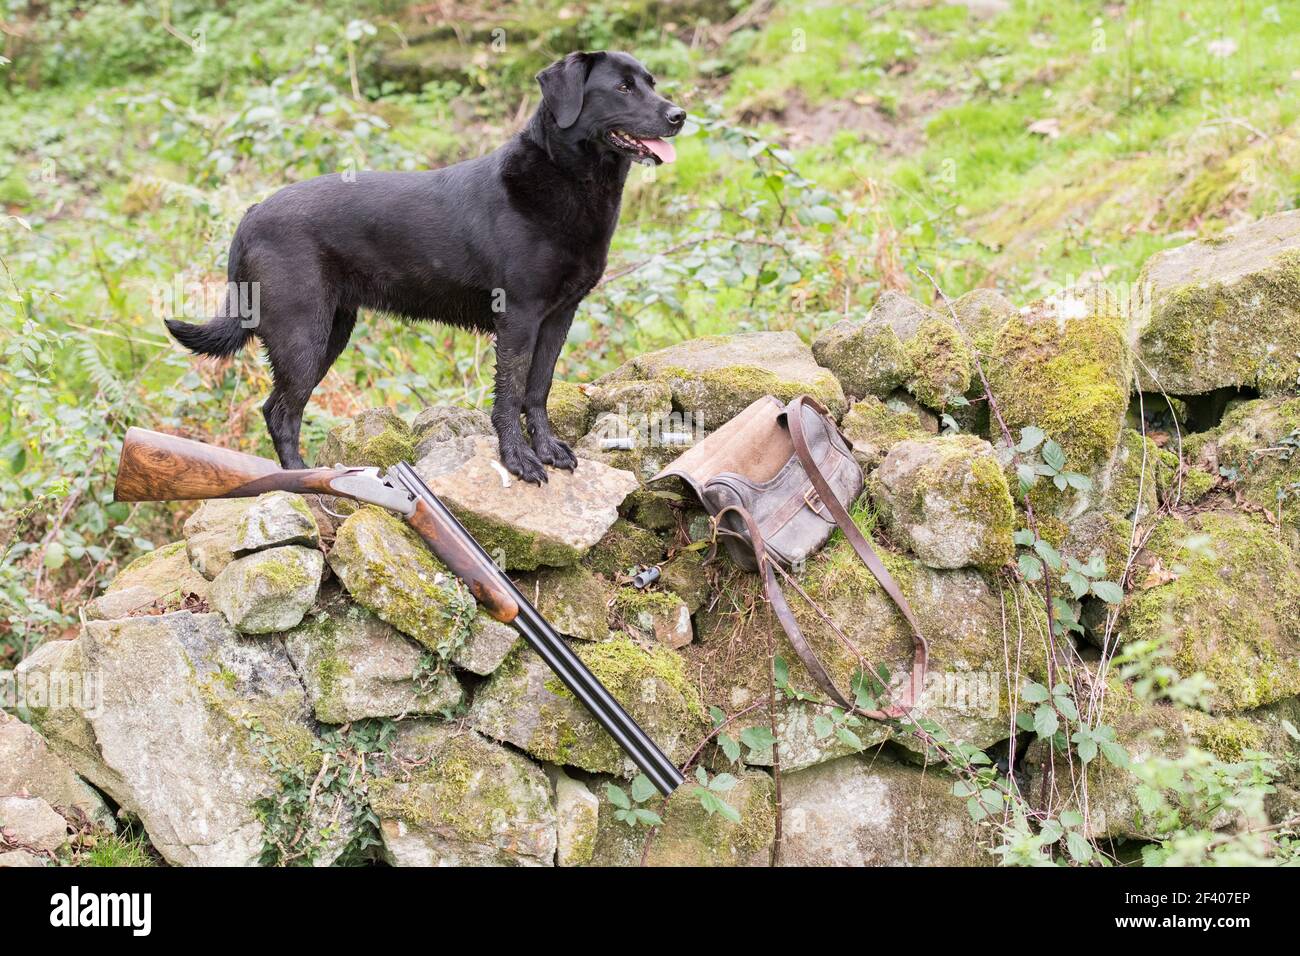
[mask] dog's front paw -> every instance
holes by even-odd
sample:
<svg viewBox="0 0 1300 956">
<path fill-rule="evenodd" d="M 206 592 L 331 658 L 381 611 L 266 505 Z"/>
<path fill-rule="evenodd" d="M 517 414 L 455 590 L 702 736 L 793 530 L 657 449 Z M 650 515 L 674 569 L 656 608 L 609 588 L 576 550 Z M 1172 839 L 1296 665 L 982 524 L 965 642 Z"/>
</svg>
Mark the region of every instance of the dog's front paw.
<svg viewBox="0 0 1300 956">
<path fill-rule="evenodd" d="M 512 474 L 526 482 L 538 485 L 544 484 L 548 481 L 543 461 L 529 448 L 523 444 L 501 448 L 501 461 L 505 468 Z"/>
<path fill-rule="evenodd" d="M 551 435 L 546 441 L 534 441 L 533 447 L 538 457 L 543 463 L 562 469 L 572 471 L 576 468 L 577 462 L 576 456 L 569 445 L 565 442 Z"/>
</svg>

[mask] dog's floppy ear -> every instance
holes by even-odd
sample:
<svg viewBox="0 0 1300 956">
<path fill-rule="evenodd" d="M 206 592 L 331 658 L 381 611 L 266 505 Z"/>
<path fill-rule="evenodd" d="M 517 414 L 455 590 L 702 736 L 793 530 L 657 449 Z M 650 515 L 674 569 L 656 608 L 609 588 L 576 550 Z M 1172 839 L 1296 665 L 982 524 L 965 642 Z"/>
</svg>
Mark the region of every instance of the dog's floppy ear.
<svg viewBox="0 0 1300 956">
<path fill-rule="evenodd" d="M 570 54 L 538 73 L 536 77 L 542 91 L 544 101 L 561 129 L 566 129 L 573 125 L 582 109 L 585 83 L 588 73 L 591 54 L 578 52 Z"/>
</svg>

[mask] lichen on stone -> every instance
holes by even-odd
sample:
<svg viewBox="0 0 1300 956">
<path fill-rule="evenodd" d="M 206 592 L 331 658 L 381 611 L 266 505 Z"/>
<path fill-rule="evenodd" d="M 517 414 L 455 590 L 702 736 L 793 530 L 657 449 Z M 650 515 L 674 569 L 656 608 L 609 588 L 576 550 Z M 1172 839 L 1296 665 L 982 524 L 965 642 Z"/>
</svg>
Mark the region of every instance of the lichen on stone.
<svg viewBox="0 0 1300 956">
<path fill-rule="evenodd" d="M 905 386 L 923 406 L 935 409 L 944 408 L 953 398 L 962 396 L 970 389 L 972 360 L 969 352 L 957 330 L 948 321 L 933 319 L 922 324 L 904 346 L 907 371 Z"/>
<path fill-rule="evenodd" d="M 356 602 L 435 653 L 448 657 L 466 639 L 476 607 L 466 588 L 435 559 L 418 535 L 400 519 L 379 507 L 367 506 L 350 515 L 338 529 L 328 562 Z"/>
<path fill-rule="evenodd" d="M 1130 360 L 1125 334 L 1127 321 L 1118 305 L 1101 293 L 1054 303 L 1040 303 L 1005 323 L 997 334 L 987 368 L 990 385 L 1008 427 L 1016 437 L 1024 427 L 1037 426 L 1063 447 L 1069 468 L 1086 474 L 1109 460 L 1118 440 L 1128 403 Z"/>
<path fill-rule="evenodd" d="M 1201 672 L 1216 684 L 1211 696 L 1216 712 L 1236 712 L 1264 705 L 1300 692 L 1300 575 L 1293 552 L 1265 526 L 1245 515 L 1209 511 L 1187 520 L 1166 517 L 1154 530 L 1145 550 L 1173 574 L 1173 580 L 1133 592 L 1126 602 L 1120 622 L 1120 640 L 1167 640 L 1174 653 L 1173 663 L 1183 678 Z"/>
<path fill-rule="evenodd" d="M 575 443 L 585 434 L 590 424 L 591 414 L 590 400 L 582 388 L 576 384 L 557 380 L 552 383 L 550 393 L 547 400 L 547 416 L 556 435 L 566 442 Z"/>
</svg>

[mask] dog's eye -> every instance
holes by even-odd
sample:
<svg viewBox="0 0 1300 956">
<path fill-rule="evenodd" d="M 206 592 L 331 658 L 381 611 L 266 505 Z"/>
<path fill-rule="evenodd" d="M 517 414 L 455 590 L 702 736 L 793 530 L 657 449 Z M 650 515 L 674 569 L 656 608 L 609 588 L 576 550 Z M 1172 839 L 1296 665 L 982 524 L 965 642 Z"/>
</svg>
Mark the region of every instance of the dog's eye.
<svg viewBox="0 0 1300 956">
<path fill-rule="evenodd" d="M 625 82 L 618 86 L 618 92 L 623 93 L 628 93 L 632 91 L 629 84 Z"/>
</svg>

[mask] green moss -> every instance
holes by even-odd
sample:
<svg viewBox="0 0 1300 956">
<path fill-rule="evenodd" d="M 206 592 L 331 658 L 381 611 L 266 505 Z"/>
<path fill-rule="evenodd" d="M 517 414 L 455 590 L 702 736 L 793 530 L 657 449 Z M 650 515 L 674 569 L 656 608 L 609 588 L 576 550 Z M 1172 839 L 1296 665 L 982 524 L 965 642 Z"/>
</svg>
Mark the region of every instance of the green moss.
<svg viewBox="0 0 1300 956">
<path fill-rule="evenodd" d="M 288 548 L 272 548 L 260 553 L 256 569 L 256 576 L 266 581 L 274 592 L 287 594 L 306 587 L 313 583 L 311 576 L 296 557 L 296 552 Z"/>
<path fill-rule="evenodd" d="M 504 554 L 507 568 L 522 570 L 532 570 L 542 566 L 559 566 L 570 565 L 579 559 L 581 552 L 569 545 L 519 528 L 464 509 L 456 509 L 456 516 L 467 530 L 489 554 Z"/>
<path fill-rule="evenodd" d="M 842 411 L 844 403 L 839 383 L 830 371 L 820 371 L 807 379 L 785 379 L 770 370 L 756 366 L 739 364 L 699 371 L 670 367 L 662 369 L 660 375 L 674 383 L 675 404 L 688 411 L 700 410 L 710 417 L 709 427 L 716 427 L 740 413 L 754 401 L 765 395 L 773 395 L 784 403 L 801 394 L 811 394 L 834 412 Z"/>
<path fill-rule="evenodd" d="M 903 385 L 907 378 L 908 359 L 903 345 L 892 327 L 884 323 L 846 320 L 833 325 L 813 342 L 813 352 L 818 363 L 832 370 L 840 382 L 846 394 L 860 398 L 886 395 Z"/>
<path fill-rule="evenodd" d="M 897 442 L 908 439 L 923 439 L 933 433 L 926 428 L 918 412 L 910 409 L 899 411 L 874 396 L 868 396 L 855 402 L 840 422 L 841 430 L 856 452 L 870 468 L 875 466 Z"/>
<path fill-rule="evenodd" d="M 318 464 L 325 467 L 338 463 L 354 466 L 372 466 L 386 468 L 400 461 L 413 461 L 416 441 L 406 421 L 388 408 L 377 408 L 364 411 L 352 421 L 331 430 L 317 455 Z"/>
<path fill-rule="evenodd" d="M 611 577 L 625 573 L 632 567 L 658 563 L 664 552 L 664 544 L 656 535 L 620 517 L 607 532 L 588 552 L 581 562 L 588 568 Z"/>
<path fill-rule="evenodd" d="M 1009 320 L 998 332 L 988 370 L 990 384 L 1012 434 L 1029 425 L 1038 426 L 1063 446 L 1070 469 L 1086 473 L 1109 459 L 1117 441 L 1128 403 L 1128 350 L 1124 332 L 1125 322 L 1118 308 L 1095 297 L 1090 304 L 1089 315 L 1060 319 L 1041 306 L 1029 315 L 1019 314 Z"/>
<path fill-rule="evenodd" d="M 710 592 L 710 581 L 706 570 L 703 556 L 700 551 L 681 551 L 661 567 L 661 583 L 664 588 L 679 594 L 693 614 L 707 599 Z"/>
<path fill-rule="evenodd" d="M 1106 493 L 1105 507 L 1119 515 L 1132 515 L 1138 506 L 1139 492 L 1142 497 L 1142 515 L 1151 515 L 1160 501 L 1172 492 L 1177 480 L 1178 458 L 1173 453 L 1158 447 L 1155 442 L 1132 429 L 1125 428 L 1120 435 L 1119 451 L 1110 473 Z"/>
<path fill-rule="evenodd" d="M 1177 575 L 1173 581 L 1131 595 L 1121 620 L 1121 639 L 1170 640 L 1176 668 L 1185 677 L 1200 671 L 1216 683 L 1212 699 L 1217 710 L 1235 712 L 1257 707 L 1300 692 L 1300 576 L 1293 552 L 1265 527 L 1244 516 L 1224 513 L 1205 513 L 1185 523 L 1171 517 L 1160 522 L 1149 540 L 1146 549 Z M 1191 547 L 1191 540 L 1207 535 L 1208 545 Z"/>
<path fill-rule="evenodd" d="M 970 564 L 992 571 L 1011 560 L 1014 555 L 1015 510 L 1004 472 L 984 440 L 968 435 L 953 435 L 901 447 L 914 464 L 909 471 L 884 474 L 888 468 L 877 471 L 871 480 L 871 494 L 885 519 L 927 563 L 955 566 Z"/>
<path fill-rule="evenodd" d="M 330 718 L 342 716 L 340 702 L 337 695 L 340 690 L 340 683 L 352 674 L 352 667 L 337 655 L 337 642 L 333 634 L 335 622 L 332 618 L 326 618 L 326 625 L 316 630 L 315 665 L 319 696 L 314 706 L 318 719 L 328 723 L 341 722 Z"/>
<path fill-rule="evenodd" d="M 1222 386 L 1251 386 L 1266 395 L 1293 390 L 1300 379 L 1300 277 L 1300 251 L 1291 250 L 1276 256 L 1268 266 L 1227 284 L 1221 282 L 1191 283 L 1162 293 L 1140 343 L 1148 362 L 1157 368 L 1164 388 L 1173 392 L 1199 392 Z"/>
<path fill-rule="evenodd" d="M 739 773 L 737 785 L 720 796 L 739 814 L 740 822 L 735 824 L 719 813 L 709 814 L 701 804 L 694 785 L 690 783 L 674 792 L 662 813 L 664 823 L 655 836 L 646 859 L 646 864 L 655 867 L 766 865 L 775 833 L 776 814 L 774 781 L 760 770 Z M 602 866 L 638 865 L 649 833 L 645 828 L 632 826 L 614 818 L 614 807 L 601 791 L 596 841 L 591 860 L 591 864 Z"/>
<path fill-rule="evenodd" d="M 401 759 L 395 766 L 380 758 L 381 774 L 369 784 L 369 805 L 377 816 L 432 835 L 454 859 L 458 843 L 469 853 L 465 861 L 511 865 L 535 858 L 547 844 L 541 833 L 553 814 L 551 789 L 540 772 L 525 759 L 468 731 L 418 722 L 401 731 L 391 750 Z"/>
<path fill-rule="evenodd" d="M 972 359 L 958 331 L 941 318 L 923 322 L 903 348 L 908 372 L 906 387 L 922 405 L 937 409 L 944 408 L 954 397 L 963 395 L 969 390 Z"/>
<path fill-rule="evenodd" d="M 140 578 L 155 562 L 167 560 L 186 550 L 186 542 L 182 540 L 168 544 L 143 554 L 133 560 L 118 574 L 117 579 L 129 579 L 133 577 Z M 118 584 L 118 587 L 131 586 Z"/>
<path fill-rule="evenodd" d="M 566 442 L 575 443 L 587 432 L 591 417 L 590 400 L 582 388 L 575 384 L 557 380 L 553 382 L 547 402 L 547 414 L 555 434 Z"/>
<path fill-rule="evenodd" d="M 1194 712 L 1188 714 L 1192 721 L 1194 736 L 1198 745 L 1209 751 L 1221 760 L 1232 762 L 1239 761 L 1246 751 L 1263 749 L 1266 735 L 1259 726 L 1243 718 L 1215 717 Z"/>
<path fill-rule="evenodd" d="M 973 480 L 966 485 L 962 503 L 971 519 L 985 529 L 979 549 L 973 557 L 973 565 L 992 571 L 1011 561 L 1014 556 L 1015 511 L 1005 475 L 995 459 L 990 456 L 978 456 L 971 463 L 970 471 Z"/>
<path fill-rule="evenodd" d="M 666 383 L 647 379 L 629 379 L 629 380 L 605 383 L 593 387 L 590 394 L 592 412 L 596 414 L 609 413 L 658 417 L 671 412 L 672 402 L 671 390 Z"/>
<path fill-rule="evenodd" d="M 663 684 L 679 697 L 688 715 L 702 720 L 707 715 L 695 688 L 686 675 L 682 658 L 669 649 L 661 647 L 646 648 L 623 636 L 617 636 L 607 641 L 577 646 L 577 654 L 597 678 L 620 700 L 630 700 L 642 694 L 647 681 Z M 571 698 L 573 694 L 557 679 L 547 682 L 547 689 L 557 696 Z"/>
<path fill-rule="evenodd" d="M 473 619 L 474 603 L 465 587 L 434 558 L 417 534 L 403 521 L 383 509 L 370 505 L 349 516 L 339 527 L 328 561 L 355 601 L 435 653 L 445 655 L 463 642 Z"/>
</svg>

